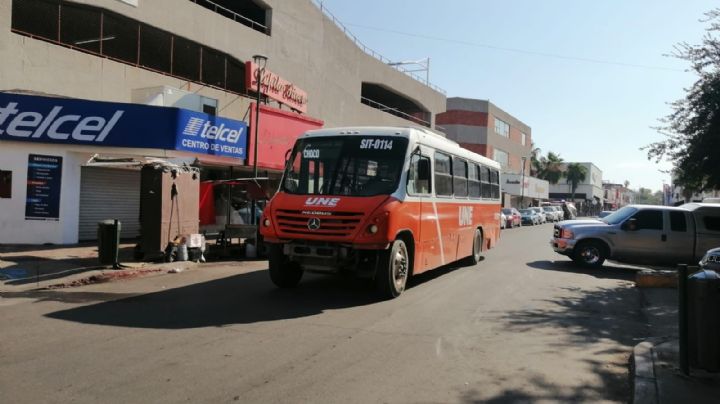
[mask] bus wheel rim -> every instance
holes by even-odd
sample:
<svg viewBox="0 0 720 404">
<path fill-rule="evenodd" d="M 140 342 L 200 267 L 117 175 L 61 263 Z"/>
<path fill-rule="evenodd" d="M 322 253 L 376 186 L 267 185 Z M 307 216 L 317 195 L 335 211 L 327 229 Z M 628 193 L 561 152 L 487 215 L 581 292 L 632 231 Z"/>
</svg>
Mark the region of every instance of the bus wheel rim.
<svg viewBox="0 0 720 404">
<path fill-rule="evenodd" d="M 407 253 L 404 248 L 398 248 L 393 257 L 392 263 L 393 267 L 393 280 L 397 289 L 400 290 L 404 287 L 404 283 L 407 276 L 408 266 Z"/>
</svg>

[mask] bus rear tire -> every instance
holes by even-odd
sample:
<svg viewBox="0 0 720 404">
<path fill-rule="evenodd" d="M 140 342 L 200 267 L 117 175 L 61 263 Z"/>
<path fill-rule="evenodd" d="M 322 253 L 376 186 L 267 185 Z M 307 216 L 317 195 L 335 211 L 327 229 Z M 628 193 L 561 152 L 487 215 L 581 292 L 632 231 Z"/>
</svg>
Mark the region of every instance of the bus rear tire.
<svg viewBox="0 0 720 404">
<path fill-rule="evenodd" d="M 270 244 L 268 249 L 269 271 L 270 277 L 272 281 L 277 287 L 284 288 L 292 288 L 297 286 L 303 275 L 303 271 L 300 265 L 296 262 L 289 261 L 283 252 L 283 248 L 281 244 Z"/>
<path fill-rule="evenodd" d="M 467 262 L 471 265 L 475 265 L 482 261 L 483 239 L 483 235 L 482 230 L 476 228 L 473 240 L 473 248 L 471 254 L 467 259 Z"/>
<path fill-rule="evenodd" d="M 389 299 L 396 298 L 404 291 L 410 270 L 409 266 L 410 262 L 407 246 L 403 240 L 397 238 L 393 243 L 390 249 L 380 252 L 379 266 L 376 273 L 375 278 L 376 287 L 377 291 L 382 298 Z"/>
</svg>

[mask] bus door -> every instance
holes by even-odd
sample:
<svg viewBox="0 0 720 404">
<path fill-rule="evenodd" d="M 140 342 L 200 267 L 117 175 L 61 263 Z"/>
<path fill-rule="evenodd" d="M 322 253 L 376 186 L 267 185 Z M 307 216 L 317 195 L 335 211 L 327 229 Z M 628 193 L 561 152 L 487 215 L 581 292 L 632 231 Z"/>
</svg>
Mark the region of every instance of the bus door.
<svg viewBox="0 0 720 404">
<path fill-rule="evenodd" d="M 407 193 L 415 206 L 412 211 L 418 213 L 419 232 L 415 235 L 416 245 L 414 274 L 417 274 L 441 265 L 441 257 L 438 240 L 440 236 L 436 223 L 437 216 L 433 209 L 431 180 L 430 159 L 427 155 L 423 155 L 418 152 L 411 155 L 407 185 Z"/>
<path fill-rule="evenodd" d="M 457 252 L 459 239 L 458 206 L 453 199 L 453 191 L 452 160 L 450 155 L 439 152 L 434 152 L 434 189 L 436 198 L 433 198 L 430 209 L 434 214 L 434 220 L 430 221 L 429 225 L 435 227 L 434 233 L 437 238 L 436 249 L 440 259 L 436 266 L 443 265 L 455 261 Z"/>
</svg>

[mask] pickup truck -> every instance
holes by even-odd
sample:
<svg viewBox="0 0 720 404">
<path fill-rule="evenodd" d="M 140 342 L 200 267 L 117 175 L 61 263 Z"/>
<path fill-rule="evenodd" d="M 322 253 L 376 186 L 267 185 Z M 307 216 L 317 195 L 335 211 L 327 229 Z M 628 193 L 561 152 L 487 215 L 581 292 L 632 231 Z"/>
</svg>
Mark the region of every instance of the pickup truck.
<svg viewBox="0 0 720 404">
<path fill-rule="evenodd" d="M 720 246 L 720 204 L 698 203 L 691 203 L 676 207 L 645 205 L 629 205 L 601 219 L 563 221 L 554 226 L 552 239 L 550 243 L 555 252 L 572 258 L 576 263 L 590 267 L 601 267 L 606 259 L 632 264 L 670 266 L 675 266 L 682 263 L 695 265 L 707 250 Z"/>
</svg>

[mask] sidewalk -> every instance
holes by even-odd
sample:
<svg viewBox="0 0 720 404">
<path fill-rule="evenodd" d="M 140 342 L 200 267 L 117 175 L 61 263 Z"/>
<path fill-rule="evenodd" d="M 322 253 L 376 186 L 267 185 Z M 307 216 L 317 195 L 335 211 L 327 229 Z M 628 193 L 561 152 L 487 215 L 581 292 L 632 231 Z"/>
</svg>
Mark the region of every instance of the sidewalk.
<svg viewBox="0 0 720 404">
<path fill-rule="evenodd" d="M 720 402 L 720 374 L 712 374 L 692 369 L 689 377 L 682 374 L 679 367 L 678 340 L 678 298 L 677 289 L 669 288 L 640 288 L 643 299 L 643 311 L 648 321 L 650 338 L 634 348 L 634 384 L 635 388 L 634 403 L 671 403 L 684 402 L 696 404 Z"/>
<path fill-rule="evenodd" d="M 165 273 L 169 271 L 182 271 L 200 265 L 190 261 L 169 263 L 133 262 L 134 243 L 122 243 L 119 247 L 119 261 L 123 264 L 123 269 L 113 269 L 111 265 L 99 265 L 97 247 L 94 242 L 68 246 L 0 245 L 0 292 L 15 291 L 26 291 L 36 289 L 64 287 L 143 276 L 155 273 Z"/>
</svg>

